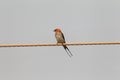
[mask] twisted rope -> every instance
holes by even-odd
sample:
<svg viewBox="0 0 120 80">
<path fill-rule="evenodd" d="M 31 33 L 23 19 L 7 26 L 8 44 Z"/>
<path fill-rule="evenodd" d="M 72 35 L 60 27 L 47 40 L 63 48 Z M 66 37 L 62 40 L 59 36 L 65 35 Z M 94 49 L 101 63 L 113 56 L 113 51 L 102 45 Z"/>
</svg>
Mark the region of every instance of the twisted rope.
<svg viewBox="0 0 120 80">
<path fill-rule="evenodd" d="M 73 46 L 86 45 L 120 45 L 120 42 L 75 42 L 71 43 L 65 43 L 63 44 L 69 46 Z M 61 43 L 57 44 L 52 43 L 50 44 L 0 44 L 0 48 L 3 47 L 35 47 L 40 46 L 38 47 L 43 46 L 62 46 L 62 44 Z"/>
</svg>

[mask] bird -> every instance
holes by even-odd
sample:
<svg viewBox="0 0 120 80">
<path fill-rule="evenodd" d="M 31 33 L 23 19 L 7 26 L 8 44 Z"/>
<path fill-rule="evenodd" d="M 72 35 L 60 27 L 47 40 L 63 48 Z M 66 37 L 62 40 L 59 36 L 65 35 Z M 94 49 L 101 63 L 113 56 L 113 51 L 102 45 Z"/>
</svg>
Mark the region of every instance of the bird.
<svg viewBox="0 0 120 80">
<path fill-rule="evenodd" d="M 65 50 L 69 56 L 70 57 L 74 56 L 73 55 L 69 49 L 66 45 L 63 44 L 66 43 L 64 35 L 60 28 L 56 28 L 55 30 L 54 28 L 55 36 L 55 37 L 57 41 L 57 43 L 62 43 L 62 45 Z"/>
</svg>

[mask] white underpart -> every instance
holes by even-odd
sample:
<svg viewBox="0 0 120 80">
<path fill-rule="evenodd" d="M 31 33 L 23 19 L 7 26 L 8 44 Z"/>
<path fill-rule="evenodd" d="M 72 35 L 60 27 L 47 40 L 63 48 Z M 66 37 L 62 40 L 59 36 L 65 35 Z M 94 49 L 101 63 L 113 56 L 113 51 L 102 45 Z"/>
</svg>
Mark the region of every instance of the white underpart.
<svg viewBox="0 0 120 80">
<path fill-rule="evenodd" d="M 64 43 L 65 42 L 63 38 L 61 33 L 56 33 L 55 36 L 58 43 Z"/>
</svg>

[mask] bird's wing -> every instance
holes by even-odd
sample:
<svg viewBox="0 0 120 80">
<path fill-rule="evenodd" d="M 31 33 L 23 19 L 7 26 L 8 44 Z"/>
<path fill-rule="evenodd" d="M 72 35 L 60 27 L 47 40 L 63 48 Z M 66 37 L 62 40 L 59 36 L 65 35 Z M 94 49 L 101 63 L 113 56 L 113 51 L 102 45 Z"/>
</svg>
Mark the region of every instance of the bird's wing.
<svg viewBox="0 0 120 80">
<path fill-rule="evenodd" d="M 64 33 L 61 33 L 65 44 L 65 41 L 66 43 L 64 35 L 62 34 Z"/>
</svg>

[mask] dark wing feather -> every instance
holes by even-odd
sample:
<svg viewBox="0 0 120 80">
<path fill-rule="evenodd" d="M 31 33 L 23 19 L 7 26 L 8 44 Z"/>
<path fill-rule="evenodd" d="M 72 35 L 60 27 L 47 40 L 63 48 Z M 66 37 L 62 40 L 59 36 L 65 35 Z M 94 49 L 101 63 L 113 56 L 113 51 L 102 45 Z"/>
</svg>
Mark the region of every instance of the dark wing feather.
<svg viewBox="0 0 120 80">
<path fill-rule="evenodd" d="M 66 43 L 65 38 L 62 32 L 61 31 L 62 35 L 63 38 L 65 44 L 65 41 Z"/>
</svg>

